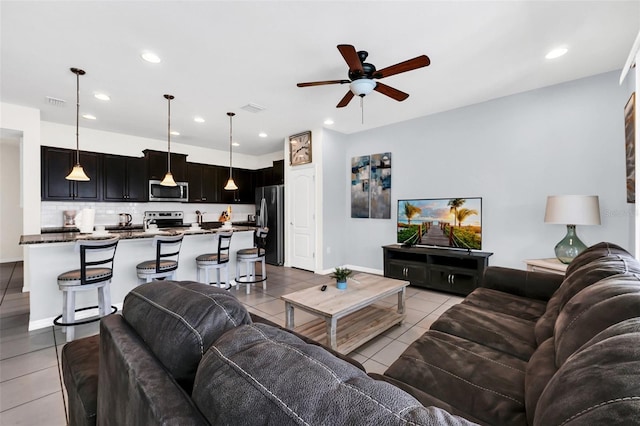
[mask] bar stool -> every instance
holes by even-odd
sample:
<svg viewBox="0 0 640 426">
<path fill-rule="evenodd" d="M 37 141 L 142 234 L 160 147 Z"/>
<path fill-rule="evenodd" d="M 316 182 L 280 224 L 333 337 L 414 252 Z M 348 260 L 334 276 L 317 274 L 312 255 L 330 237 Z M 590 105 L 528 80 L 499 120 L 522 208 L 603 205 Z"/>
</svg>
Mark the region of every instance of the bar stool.
<svg viewBox="0 0 640 426">
<path fill-rule="evenodd" d="M 226 288 L 229 284 L 229 273 L 228 269 L 230 244 L 233 233 L 231 232 L 226 232 L 224 233 L 218 233 L 218 244 L 217 253 L 211 253 L 199 255 L 196 259 L 197 273 L 197 281 L 210 284 L 209 275 L 209 269 L 216 269 L 216 283 L 218 287 Z M 221 273 L 221 269 L 224 269 L 226 280 L 221 282 L 220 277 Z M 201 280 L 201 271 L 204 271 L 204 281 Z"/>
<path fill-rule="evenodd" d="M 137 274 L 140 283 L 148 283 L 156 279 L 163 279 L 169 277 L 174 281 L 176 278 L 176 271 L 178 267 L 178 259 L 183 237 L 183 233 L 173 236 L 164 236 L 156 235 L 153 239 L 152 244 L 156 249 L 156 255 L 155 259 L 141 262 L 136 266 Z"/>
<path fill-rule="evenodd" d="M 66 342 L 74 340 L 75 326 L 97 321 L 102 317 L 116 312 L 118 308 L 111 306 L 110 289 L 109 285 L 113 275 L 113 263 L 119 238 L 116 236 L 112 238 L 97 240 L 77 240 L 75 250 L 80 252 L 80 268 L 60 274 L 57 279 L 59 288 L 63 293 L 63 313 L 54 319 L 54 325 L 63 326 L 66 333 Z M 85 291 L 98 289 L 98 305 L 76 309 L 75 304 L 75 294 L 79 291 Z M 76 321 L 74 313 L 98 308 L 98 316 Z"/>
<path fill-rule="evenodd" d="M 251 285 L 261 282 L 263 283 L 263 289 L 266 289 L 266 282 L 267 278 L 265 261 L 266 249 L 266 239 L 268 232 L 268 227 L 258 228 L 254 231 L 254 248 L 241 249 L 237 251 L 236 266 L 236 276 L 235 281 L 238 285 L 236 289 L 242 284 L 246 284 L 246 293 L 249 294 Z M 261 274 L 256 274 L 256 269 L 255 264 L 260 261 L 262 265 Z M 241 276 L 241 263 L 244 263 L 246 267 L 246 274 Z"/>
</svg>

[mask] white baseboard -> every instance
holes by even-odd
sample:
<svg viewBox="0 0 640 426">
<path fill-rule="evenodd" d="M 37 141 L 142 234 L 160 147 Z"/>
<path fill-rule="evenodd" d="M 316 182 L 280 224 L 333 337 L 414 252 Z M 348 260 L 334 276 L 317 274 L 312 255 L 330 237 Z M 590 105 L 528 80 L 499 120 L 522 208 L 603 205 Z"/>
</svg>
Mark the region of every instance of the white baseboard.
<svg viewBox="0 0 640 426">
<path fill-rule="evenodd" d="M 384 274 L 383 270 L 381 270 L 353 265 L 342 265 L 338 267 L 341 267 L 351 269 L 351 270 L 361 272 L 368 273 L 376 275 L 382 275 Z M 325 275 L 331 274 L 334 270 L 336 268 L 332 268 L 330 269 L 326 269 L 319 272 L 320 274 Z"/>
<path fill-rule="evenodd" d="M 9 263 L 23 261 L 23 257 L 20 256 L 18 257 L 0 258 L 0 263 Z"/>
</svg>

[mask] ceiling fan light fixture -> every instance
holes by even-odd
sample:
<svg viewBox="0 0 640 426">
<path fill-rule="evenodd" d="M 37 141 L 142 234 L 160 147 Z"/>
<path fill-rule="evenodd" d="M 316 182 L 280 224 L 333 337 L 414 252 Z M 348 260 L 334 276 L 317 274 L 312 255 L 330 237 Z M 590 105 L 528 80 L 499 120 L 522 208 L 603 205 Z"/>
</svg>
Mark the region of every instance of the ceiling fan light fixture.
<svg viewBox="0 0 640 426">
<path fill-rule="evenodd" d="M 373 80 L 364 78 L 355 80 L 350 83 L 350 88 L 353 93 L 358 96 L 365 96 L 371 93 L 375 88 L 377 83 Z"/>
</svg>

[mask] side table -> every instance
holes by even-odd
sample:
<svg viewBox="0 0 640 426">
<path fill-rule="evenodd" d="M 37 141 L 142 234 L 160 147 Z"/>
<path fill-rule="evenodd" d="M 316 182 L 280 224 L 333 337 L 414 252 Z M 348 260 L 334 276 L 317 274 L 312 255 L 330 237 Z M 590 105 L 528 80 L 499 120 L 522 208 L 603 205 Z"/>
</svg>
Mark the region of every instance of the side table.
<svg viewBox="0 0 640 426">
<path fill-rule="evenodd" d="M 524 261 L 527 266 L 527 270 L 530 271 L 550 273 L 564 275 L 568 266 L 568 265 L 561 262 L 556 258 L 547 258 L 543 259 L 529 259 Z"/>
</svg>

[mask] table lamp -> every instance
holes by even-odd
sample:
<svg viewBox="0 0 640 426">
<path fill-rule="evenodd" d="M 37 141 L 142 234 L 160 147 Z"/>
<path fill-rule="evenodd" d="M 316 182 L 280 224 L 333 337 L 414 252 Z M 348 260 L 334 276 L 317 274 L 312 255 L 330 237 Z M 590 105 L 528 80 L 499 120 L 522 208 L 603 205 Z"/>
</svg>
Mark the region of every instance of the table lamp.
<svg viewBox="0 0 640 426">
<path fill-rule="evenodd" d="M 572 195 L 558 195 L 556 196 L 548 196 L 546 205 L 545 218 L 545 223 L 556 224 L 565 224 L 567 227 L 567 234 L 555 247 L 555 253 L 557 258 L 564 264 L 568 264 L 579 254 L 587 248 L 585 244 L 577 237 L 576 230 L 576 225 L 601 225 L 599 203 L 598 196 Z"/>
</svg>

